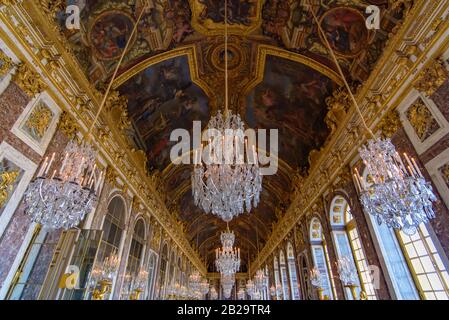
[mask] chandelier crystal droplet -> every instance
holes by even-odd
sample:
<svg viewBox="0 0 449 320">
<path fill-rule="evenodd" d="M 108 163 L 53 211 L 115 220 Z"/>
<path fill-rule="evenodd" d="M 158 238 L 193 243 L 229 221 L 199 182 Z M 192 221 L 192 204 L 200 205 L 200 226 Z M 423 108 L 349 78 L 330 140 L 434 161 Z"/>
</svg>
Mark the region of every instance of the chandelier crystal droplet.
<svg viewBox="0 0 449 320">
<path fill-rule="evenodd" d="M 355 178 L 357 187 L 360 194 L 361 203 L 367 212 L 375 217 L 379 225 L 384 223 L 389 227 L 400 230 L 409 235 L 413 235 L 421 223 L 426 223 L 436 217 L 431 203 L 437 200 L 429 182 L 426 181 L 414 159 L 404 153 L 404 162 L 389 139 L 378 139 L 369 141 L 367 146 L 362 146 L 359 150 L 360 155 L 367 169 L 369 179 L 363 179 L 356 169 Z"/>
<path fill-rule="evenodd" d="M 216 116 L 211 119 L 208 126 L 209 131 L 217 134 L 205 149 L 201 148 L 194 153 L 195 166 L 192 175 L 192 190 L 195 204 L 201 208 L 207 213 L 211 213 L 219 217 L 227 223 L 235 217 L 245 212 L 249 213 L 253 207 L 258 207 L 262 185 L 262 178 L 258 161 L 258 156 L 254 145 L 249 146 L 244 134 L 244 124 L 239 115 L 235 115 L 231 111 L 227 111 L 224 115 L 219 111 Z"/>
<path fill-rule="evenodd" d="M 73 140 L 68 143 L 65 149 L 64 157 L 61 157 L 59 170 L 53 170 L 52 165 L 54 164 L 56 154 L 53 154 L 51 158 L 47 157 L 44 161 L 36 177 L 30 184 L 25 194 L 24 201 L 26 206 L 25 211 L 31 217 L 32 221 L 40 224 L 47 229 L 69 229 L 78 226 L 88 213 L 89 214 L 97 204 L 97 195 L 103 174 L 96 171 L 96 166 L 95 161 L 97 153 L 90 144 L 84 142 L 80 144 Z"/>
</svg>

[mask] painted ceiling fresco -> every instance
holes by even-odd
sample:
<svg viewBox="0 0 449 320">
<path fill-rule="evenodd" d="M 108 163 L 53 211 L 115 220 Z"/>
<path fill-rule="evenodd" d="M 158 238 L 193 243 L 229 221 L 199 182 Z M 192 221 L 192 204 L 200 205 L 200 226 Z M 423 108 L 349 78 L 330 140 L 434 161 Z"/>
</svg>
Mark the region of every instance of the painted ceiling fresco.
<svg viewBox="0 0 449 320">
<path fill-rule="evenodd" d="M 77 5 L 81 11 L 81 30 L 61 28 L 64 32 L 71 45 L 73 51 L 90 80 L 96 84 L 105 80 L 114 70 L 141 12 L 145 10 L 137 28 L 136 36 L 133 37 L 130 48 L 123 62 L 124 69 L 129 68 L 134 64 L 150 56 L 178 46 L 194 31 L 190 24 L 191 16 L 191 11 L 187 0 L 137 0 L 133 1 L 113 0 L 67 0 L 67 3 Z M 62 27 L 65 23 L 66 14 L 61 12 L 58 17 Z"/>
<path fill-rule="evenodd" d="M 121 94 L 128 97 L 128 112 L 142 147 L 147 153 L 149 170 L 162 170 L 170 164 L 170 149 L 175 143 L 170 141 L 170 135 L 173 130 L 180 128 L 192 131 L 192 124 L 194 120 L 200 120 L 205 125 L 210 117 L 210 111 L 208 105 L 208 98 L 198 86 L 193 83 L 190 77 L 190 70 L 186 55 L 161 62 L 146 69 L 135 76 L 121 87 Z"/>
<path fill-rule="evenodd" d="M 302 64 L 272 56 L 267 56 L 266 66 L 262 83 L 256 86 L 247 98 L 246 118 L 247 124 L 254 128 L 263 129 L 279 129 L 279 157 L 285 161 L 293 168 L 306 168 L 308 164 L 308 156 L 311 150 L 321 148 L 328 135 L 329 131 L 325 124 L 324 119 L 327 113 L 325 105 L 325 98 L 332 94 L 334 86 L 330 79 L 316 71 Z"/>
<path fill-rule="evenodd" d="M 311 151 L 320 149 L 325 145 L 331 131 L 326 125 L 325 119 L 328 109 L 325 101 L 337 87 L 335 68 L 312 16 L 311 10 L 316 14 L 327 37 L 352 85 L 357 86 L 365 81 L 381 55 L 389 36 L 395 33 L 401 24 L 405 12 L 413 1 L 363 0 L 228 0 L 230 42 L 228 51 L 231 107 L 245 119 L 248 127 L 280 130 L 280 168 L 277 175 L 264 178 L 264 189 L 259 207 L 252 212 L 232 221 L 231 226 L 237 232 L 237 244 L 242 248 L 243 270 L 248 257 L 254 256 L 270 235 L 272 224 L 277 222 L 289 204 L 294 177 L 307 174 Z M 208 258 L 209 268 L 213 271 L 213 249 L 219 245 L 219 234 L 225 227 L 224 223 L 203 213 L 193 205 L 190 180 L 191 166 L 173 166 L 169 159 L 170 148 L 169 135 L 173 129 L 182 128 L 192 131 L 192 120 L 202 120 L 203 128 L 222 103 L 224 87 L 224 1 L 206 0 L 67 0 L 68 4 L 78 4 L 81 10 L 81 30 L 60 29 L 90 82 L 101 90 L 110 78 L 126 44 L 130 40 L 131 45 L 118 74 L 127 76 L 125 82 L 117 85 L 120 93 L 128 98 L 128 113 L 136 146 L 147 153 L 149 174 L 158 176 L 161 182 L 159 187 L 169 209 L 185 227 L 185 231 L 193 246 L 198 246 L 200 253 Z M 372 3 L 382 9 L 381 30 L 368 30 L 365 25 L 365 8 Z M 129 38 L 141 11 L 145 10 L 134 37 Z M 271 52 L 259 60 L 263 48 L 269 48 Z M 190 54 L 171 54 L 177 50 L 189 50 Z M 58 16 L 61 27 L 66 16 L 61 12 Z M 133 69 L 151 60 L 142 71 Z"/>
</svg>

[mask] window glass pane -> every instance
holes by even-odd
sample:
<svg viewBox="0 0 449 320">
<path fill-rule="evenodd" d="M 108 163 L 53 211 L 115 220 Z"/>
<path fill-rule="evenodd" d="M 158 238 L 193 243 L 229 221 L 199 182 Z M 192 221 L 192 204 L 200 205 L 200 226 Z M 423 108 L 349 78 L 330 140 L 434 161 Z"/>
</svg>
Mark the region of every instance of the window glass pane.
<svg viewBox="0 0 449 320">
<path fill-rule="evenodd" d="M 332 293 L 330 280 L 327 263 L 325 259 L 325 255 L 324 252 L 323 247 L 318 245 L 314 245 L 313 247 L 312 245 L 312 250 L 314 262 L 315 267 L 319 270 L 323 280 L 322 286 L 323 292 L 323 296 L 326 296 L 330 298 L 328 299 L 333 299 L 333 293 Z"/>
</svg>

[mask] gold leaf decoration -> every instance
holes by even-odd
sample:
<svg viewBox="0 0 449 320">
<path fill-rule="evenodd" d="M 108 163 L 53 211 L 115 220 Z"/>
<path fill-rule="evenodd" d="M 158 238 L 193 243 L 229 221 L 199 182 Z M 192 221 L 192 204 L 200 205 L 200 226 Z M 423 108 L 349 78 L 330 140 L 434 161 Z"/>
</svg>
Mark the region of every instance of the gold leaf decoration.
<svg viewBox="0 0 449 320">
<path fill-rule="evenodd" d="M 444 63 L 440 60 L 436 60 L 430 67 L 424 69 L 419 75 L 413 86 L 419 91 L 423 93 L 429 97 L 433 95 L 444 83 L 448 77 L 448 72 Z"/>
<path fill-rule="evenodd" d="M 19 65 L 16 73 L 13 79 L 18 86 L 29 96 L 32 97 L 41 92 L 45 90 L 47 86 L 42 80 L 39 74 L 32 70 L 25 64 Z"/>
<path fill-rule="evenodd" d="M 54 115 L 50 109 L 43 103 L 39 103 L 33 110 L 27 120 L 25 124 L 29 129 L 33 130 L 34 134 L 39 138 L 42 138 L 45 134 L 49 127 Z"/>
<path fill-rule="evenodd" d="M 7 56 L 4 52 L 0 50 L 0 76 L 4 76 L 5 75 L 11 70 L 14 65 L 12 59 Z"/>
<path fill-rule="evenodd" d="M 8 171 L 0 172 L 0 208 L 1 208 L 5 205 L 9 198 L 10 194 L 13 190 L 13 186 L 18 177 L 20 173 L 18 170 L 14 171 L 6 172 Z"/>
<path fill-rule="evenodd" d="M 64 111 L 61 115 L 59 123 L 59 129 L 70 139 L 74 139 L 76 136 L 79 130 L 79 126 L 69 113 L 65 112 Z"/>
<path fill-rule="evenodd" d="M 342 120 L 343 120 L 350 105 L 351 105 L 348 93 L 344 90 L 336 90 L 331 97 L 326 98 L 326 103 L 328 107 L 328 112 L 325 119 L 326 124 L 331 131 L 331 135 L 334 134 Z"/>
<path fill-rule="evenodd" d="M 406 115 L 410 123 L 421 142 L 423 142 L 440 128 L 438 122 L 437 122 L 428 108 L 422 100 L 423 99 L 418 99 L 407 111 Z"/>
<path fill-rule="evenodd" d="M 398 112 L 395 110 L 391 110 L 393 111 L 388 112 L 386 116 L 383 118 L 379 124 L 379 128 L 381 132 L 383 137 L 390 138 L 396 133 L 401 126 L 402 125 L 400 119 Z"/>
</svg>

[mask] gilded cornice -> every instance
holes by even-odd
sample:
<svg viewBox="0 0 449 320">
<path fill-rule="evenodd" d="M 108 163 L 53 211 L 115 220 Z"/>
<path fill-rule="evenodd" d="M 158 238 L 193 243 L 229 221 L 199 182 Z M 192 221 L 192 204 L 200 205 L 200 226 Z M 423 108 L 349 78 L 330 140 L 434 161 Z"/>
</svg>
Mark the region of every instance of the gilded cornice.
<svg viewBox="0 0 449 320">
<path fill-rule="evenodd" d="M 356 98 L 360 105 L 362 113 L 371 128 L 375 128 L 382 119 L 399 104 L 405 94 L 413 89 L 413 81 L 419 73 L 415 70 L 423 70 L 434 62 L 434 57 L 442 54 L 449 46 L 449 40 L 445 34 L 449 27 L 448 11 L 449 1 L 416 1 L 403 24 L 389 40 L 382 56 L 368 79 L 356 94 Z M 360 120 L 352 107 L 348 112 L 333 136 L 312 165 L 309 175 L 304 181 L 297 195 L 282 220 L 278 222 L 265 246 L 258 257 L 252 264 L 252 270 L 258 270 L 288 235 L 290 231 L 320 198 L 323 193 L 341 173 L 344 168 L 357 152 L 360 145 L 366 141 L 365 133 L 361 126 Z M 410 52 L 406 49 L 415 43 L 422 44 Z M 439 42 L 439 49 L 435 50 L 434 45 Z"/>
<path fill-rule="evenodd" d="M 64 38 L 60 34 L 54 21 L 44 14 L 39 2 L 31 1 L 10 1 L 1 0 L 0 4 L 7 5 L 0 8 L 0 22 L 7 27 L 0 30 L 0 36 L 21 61 L 29 61 L 24 66 L 39 75 L 38 79 L 49 86 L 52 90 L 52 96 L 63 109 L 78 123 L 80 131 L 85 133 L 92 122 L 99 107 L 101 95 L 89 82 L 83 73 Z M 94 142 L 102 155 L 114 169 L 117 176 L 126 182 L 125 186 L 140 198 L 141 203 L 151 214 L 170 236 L 172 240 L 190 260 L 195 267 L 204 275 L 206 271 L 206 267 L 185 237 L 179 225 L 171 215 L 158 195 L 150 177 L 148 177 L 144 165 L 145 159 L 141 151 L 130 149 L 126 140 L 113 118 L 113 112 L 104 112 L 95 126 L 92 134 Z M 120 113 L 122 127 L 126 125 L 126 115 Z"/>
</svg>

